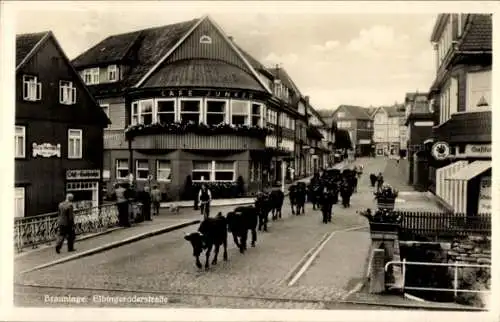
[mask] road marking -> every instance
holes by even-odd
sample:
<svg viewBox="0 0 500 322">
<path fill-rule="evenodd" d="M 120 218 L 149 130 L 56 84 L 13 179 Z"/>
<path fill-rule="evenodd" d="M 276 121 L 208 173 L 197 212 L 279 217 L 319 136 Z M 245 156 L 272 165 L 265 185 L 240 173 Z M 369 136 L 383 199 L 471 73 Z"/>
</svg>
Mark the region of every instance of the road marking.
<svg viewBox="0 0 500 322">
<path fill-rule="evenodd" d="M 323 241 L 312 248 L 308 252 L 305 257 L 313 250 L 314 250 L 307 260 L 297 273 L 288 284 L 288 286 L 293 286 L 307 270 L 324 247 L 327 243 L 336 233 L 352 231 L 361 229 L 366 228 L 366 225 L 363 225 L 335 231 L 328 233 L 326 239 L 324 236 L 322 239 Z M 298 262 L 300 263 L 302 261 L 302 260 Z"/>
</svg>

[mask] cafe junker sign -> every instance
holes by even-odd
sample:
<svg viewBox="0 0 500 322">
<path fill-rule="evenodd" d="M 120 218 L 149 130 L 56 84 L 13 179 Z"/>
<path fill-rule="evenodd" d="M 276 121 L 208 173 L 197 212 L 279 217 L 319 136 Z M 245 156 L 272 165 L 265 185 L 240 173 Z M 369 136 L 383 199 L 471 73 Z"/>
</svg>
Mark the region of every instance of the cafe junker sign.
<svg viewBox="0 0 500 322">
<path fill-rule="evenodd" d="M 212 97 L 224 99 L 232 98 L 249 99 L 253 99 L 253 94 L 251 93 L 239 90 L 214 90 L 192 89 L 179 89 L 173 90 L 162 90 L 159 94 L 163 97 Z"/>
<path fill-rule="evenodd" d="M 491 144 L 477 145 L 468 144 L 465 148 L 465 152 L 466 156 L 475 157 L 491 157 L 491 153 L 492 147 L 491 149 Z"/>
<path fill-rule="evenodd" d="M 54 145 L 47 143 L 39 144 L 33 143 L 32 146 L 32 153 L 33 157 L 41 156 L 46 158 L 54 156 L 61 157 L 61 146 L 60 144 Z"/>
<path fill-rule="evenodd" d="M 98 169 L 72 169 L 66 171 L 66 180 L 91 179 L 99 179 L 100 177 L 100 170 Z"/>
</svg>

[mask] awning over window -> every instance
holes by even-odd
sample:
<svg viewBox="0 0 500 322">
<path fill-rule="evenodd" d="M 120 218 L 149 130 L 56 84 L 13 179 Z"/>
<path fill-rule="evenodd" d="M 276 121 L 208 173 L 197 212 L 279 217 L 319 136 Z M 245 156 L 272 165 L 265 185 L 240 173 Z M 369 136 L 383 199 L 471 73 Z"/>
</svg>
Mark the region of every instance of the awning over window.
<svg viewBox="0 0 500 322">
<path fill-rule="evenodd" d="M 461 169 L 454 174 L 448 179 L 451 180 L 463 180 L 467 181 L 471 179 L 476 177 L 487 170 L 491 168 L 491 161 L 474 161 Z"/>
</svg>

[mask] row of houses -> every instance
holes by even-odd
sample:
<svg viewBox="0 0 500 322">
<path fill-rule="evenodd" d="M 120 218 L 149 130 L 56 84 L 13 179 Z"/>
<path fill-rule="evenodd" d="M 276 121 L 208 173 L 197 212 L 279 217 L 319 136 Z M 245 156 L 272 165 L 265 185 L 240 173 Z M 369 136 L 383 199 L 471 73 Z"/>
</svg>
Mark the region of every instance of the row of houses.
<svg viewBox="0 0 500 322">
<path fill-rule="evenodd" d="M 410 93 L 406 94 L 407 114 L 406 121 L 409 139 L 408 149 L 409 155 L 409 183 L 422 190 L 428 190 L 434 194 L 445 208 L 458 213 L 477 214 L 491 213 L 492 95 L 492 21 L 491 14 L 439 14 L 432 32 L 431 39 L 435 51 L 436 71 L 435 78 L 428 93 Z"/>
<path fill-rule="evenodd" d="M 247 192 L 253 192 L 286 179 L 305 177 L 332 163 L 335 135 L 331 127 L 311 105 L 308 96 L 303 94 L 282 67 L 266 67 L 244 50 L 209 17 L 205 17 L 174 24 L 109 36 L 71 61 L 67 57 L 52 32 L 19 35 L 16 40 L 15 192 L 16 217 L 31 216 L 54 211 L 66 193 L 73 192 L 78 207 L 98 206 L 103 200 L 104 192 L 117 182 L 132 180 L 140 189 L 147 184 L 157 183 L 168 199 L 182 198 L 187 183 L 206 183 L 230 186 L 239 182 Z"/>
</svg>

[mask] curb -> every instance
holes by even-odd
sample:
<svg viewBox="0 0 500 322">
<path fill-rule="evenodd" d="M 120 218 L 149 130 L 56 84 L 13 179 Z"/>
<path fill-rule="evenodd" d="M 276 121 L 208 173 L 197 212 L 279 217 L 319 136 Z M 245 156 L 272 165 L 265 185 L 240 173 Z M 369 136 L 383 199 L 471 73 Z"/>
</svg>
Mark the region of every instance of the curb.
<svg viewBox="0 0 500 322">
<path fill-rule="evenodd" d="M 198 219 L 196 220 L 191 220 L 186 222 L 165 227 L 152 231 L 141 234 L 136 235 L 123 240 L 118 241 L 109 243 L 105 245 L 101 246 L 70 256 L 34 267 L 19 273 L 22 274 L 38 270 L 77 259 L 89 256 L 138 241 L 144 239 L 165 233 L 176 230 L 199 223 L 201 221 Z"/>
<path fill-rule="evenodd" d="M 465 307 L 443 306 L 437 306 L 421 304 L 423 302 L 405 304 L 399 303 L 385 303 L 373 301 L 351 300 L 342 300 L 334 303 L 352 304 L 356 305 L 367 305 L 387 307 L 393 307 L 411 309 L 419 309 L 433 311 L 450 311 L 483 312 L 488 312 L 488 309 L 479 308 L 471 307 Z"/>
</svg>

